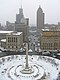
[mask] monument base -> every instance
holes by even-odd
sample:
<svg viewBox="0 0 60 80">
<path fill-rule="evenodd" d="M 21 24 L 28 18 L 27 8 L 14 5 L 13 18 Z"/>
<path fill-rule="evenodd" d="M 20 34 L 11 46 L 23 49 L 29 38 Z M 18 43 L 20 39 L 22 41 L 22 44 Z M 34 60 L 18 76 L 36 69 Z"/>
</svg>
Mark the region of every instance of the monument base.
<svg viewBox="0 0 60 80">
<path fill-rule="evenodd" d="M 33 69 L 33 68 L 28 67 L 23 69 L 20 71 L 22 74 L 30 74 L 34 72 Z"/>
</svg>

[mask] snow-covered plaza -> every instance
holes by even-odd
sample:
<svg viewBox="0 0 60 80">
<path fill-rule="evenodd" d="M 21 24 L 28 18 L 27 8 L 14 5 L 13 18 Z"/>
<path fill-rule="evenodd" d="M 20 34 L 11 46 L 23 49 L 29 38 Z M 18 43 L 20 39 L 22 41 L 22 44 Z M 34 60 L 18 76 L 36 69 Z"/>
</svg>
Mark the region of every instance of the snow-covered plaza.
<svg viewBox="0 0 60 80">
<path fill-rule="evenodd" d="M 28 56 L 28 59 L 29 67 L 31 67 L 33 71 L 31 74 L 25 74 L 21 73 L 21 71 L 24 67 L 26 63 L 26 56 L 24 55 L 10 55 L 12 56 L 8 56 L 0 58 L 0 80 L 57 80 L 57 79 L 60 75 L 59 76 L 60 70 L 60 61 L 58 59 L 50 58 L 52 57 L 39 56 L 35 55 L 31 56 Z M 59 78 L 58 80 L 60 80 Z"/>
</svg>

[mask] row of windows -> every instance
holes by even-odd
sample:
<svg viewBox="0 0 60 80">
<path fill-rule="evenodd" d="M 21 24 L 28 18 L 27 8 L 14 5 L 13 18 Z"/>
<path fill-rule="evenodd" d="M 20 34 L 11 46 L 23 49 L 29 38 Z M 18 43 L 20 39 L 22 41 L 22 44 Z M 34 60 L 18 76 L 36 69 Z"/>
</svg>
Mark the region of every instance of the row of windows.
<svg viewBox="0 0 60 80">
<path fill-rule="evenodd" d="M 18 44 L 16 43 L 9 43 L 6 45 L 9 45 L 14 46 Z"/>
<path fill-rule="evenodd" d="M 43 39 L 42 41 L 46 42 L 50 42 L 55 41 L 53 42 L 58 42 L 58 39 Z"/>
<path fill-rule="evenodd" d="M 8 42 L 17 42 L 17 37 L 8 37 Z"/>
<path fill-rule="evenodd" d="M 58 49 L 59 46 L 58 43 L 53 43 L 55 44 L 51 43 L 42 43 L 44 44 L 40 47 L 43 49 L 52 49 L 50 50 L 54 49 Z"/>
<path fill-rule="evenodd" d="M 15 48 L 14 46 L 10 46 L 12 47 L 8 46 L 8 48 Z M 16 46 L 17 49 L 19 47 Z"/>
<path fill-rule="evenodd" d="M 41 49 L 48 50 L 53 50 L 53 48 L 51 47 L 44 47 Z"/>
<path fill-rule="evenodd" d="M 49 47 L 52 47 L 54 45 L 51 43 L 43 43 L 43 46 L 47 47 L 45 46 Z"/>
<path fill-rule="evenodd" d="M 40 49 L 49 50 L 57 50 L 59 48 L 57 47 L 43 47 Z"/>
<path fill-rule="evenodd" d="M 50 47 L 54 46 L 58 46 L 58 43 L 53 43 L 55 44 L 51 43 L 43 43 L 43 46 L 47 47 L 46 46 Z"/>
<path fill-rule="evenodd" d="M 53 36 L 49 37 L 51 36 L 47 37 L 42 37 L 42 39 L 53 39 L 51 38 L 58 39 L 59 37 L 60 36 L 55 37 L 57 36 L 51 37 Z"/>
</svg>

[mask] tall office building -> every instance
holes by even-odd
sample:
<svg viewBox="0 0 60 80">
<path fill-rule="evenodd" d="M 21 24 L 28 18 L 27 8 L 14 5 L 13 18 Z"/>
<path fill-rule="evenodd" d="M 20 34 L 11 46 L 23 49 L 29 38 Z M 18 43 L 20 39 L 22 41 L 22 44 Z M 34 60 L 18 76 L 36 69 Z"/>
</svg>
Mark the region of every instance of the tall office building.
<svg viewBox="0 0 60 80">
<path fill-rule="evenodd" d="M 44 14 L 42 9 L 39 5 L 39 7 L 37 11 L 37 30 L 39 34 L 40 35 L 42 27 L 43 29 L 44 27 Z"/>
<path fill-rule="evenodd" d="M 16 15 L 16 16 L 15 29 L 15 31 L 22 32 L 23 32 L 23 41 L 26 41 L 26 38 L 28 35 L 29 30 L 28 32 L 29 24 L 29 18 L 25 18 L 23 14 L 23 10 L 22 6 L 19 10 L 19 14 Z"/>
<path fill-rule="evenodd" d="M 16 14 L 16 23 L 21 23 L 21 19 L 24 18 L 23 11 L 23 9 L 21 7 L 19 10 L 19 14 Z"/>
<path fill-rule="evenodd" d="M 29 19 L 24 17 L 24 14 L 23 14 L 23 8 L 21 7 L 21 8 L 19 8 L 19 14 L 16 14 L 16 22 L 17 24 L 26 24 L 26 25 L 30 25 L 28 24 L 29 23 Z M 27 22 L 28 22 L 28 23 Z"/>
</svg>

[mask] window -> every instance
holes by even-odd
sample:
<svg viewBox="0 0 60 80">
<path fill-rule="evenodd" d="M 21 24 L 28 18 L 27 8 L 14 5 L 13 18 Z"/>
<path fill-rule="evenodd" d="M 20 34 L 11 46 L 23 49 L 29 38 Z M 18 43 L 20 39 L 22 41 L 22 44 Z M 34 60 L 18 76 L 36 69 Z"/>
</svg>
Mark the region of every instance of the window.
<svg viewBox="0 0 60 80">
<path fill-rule="evenodd" d="M 10 46 L 7 47 L 10 48 Z"/>
<path fill-rule="evenodd" d="M 15 41 L 15 36 L 14 38 L 14 43 Z"/>
<path fill-rule="evenodd" d="M 17 41 L 17 36 L 16 38 L 16 43 Z"/>
<path fill-rule="evenodd" d="M 11 47 L 14 48 L 14 46 Z"/>
<path fill-rule="evenodd" d="M 8 43 L 9 41 L 9 36 L 8 38 Z"/>
<path fill-rule="evenodd" d="M 13 41 L 13 36 L 12 38 L 12 43 Z"/>
<path fill-rule="evenodd" d="M 10 43 L 11 41 L 11 36 L 10 38 Z"/>
</svg>

